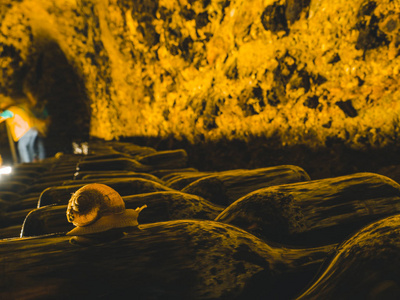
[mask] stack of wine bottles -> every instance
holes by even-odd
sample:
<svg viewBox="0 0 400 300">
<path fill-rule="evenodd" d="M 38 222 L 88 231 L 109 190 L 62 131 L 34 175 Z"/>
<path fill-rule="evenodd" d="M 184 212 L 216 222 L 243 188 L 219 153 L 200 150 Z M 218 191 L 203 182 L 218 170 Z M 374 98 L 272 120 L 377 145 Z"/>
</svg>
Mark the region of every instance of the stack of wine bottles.
<svg viewBox="0 0 400 300">
<path fill-rule="evenodd" d="M 374 173 L 358 173 L 316 180 L 311 178 L 301 166 L 288 165 L 266 166 L 254 169 L 235 169 L 223 171 L 199 170 L 190 165 L 185 149 L 161 150 L 118 141 L 94 141 L 89 144 L 89 154 L 66 154 L 46 159 L 39 163 L 22 164 L 15 166 L 12 174 L 2 177 L 0 185 L 0 299 L 87 298 L 193 299 L 373 299 L 400 298 L 400 184 L 387 177 Z M 68 234 L 75 226 L 66 216 L 69 200 L 83 187 L 95 183 L 106 185 L 116 191 L 122 198 L 126 209 L 145 207 L 138 216 L 139 225 L 122 229 L 111 229 L 77 238 Z"/>
</svg>

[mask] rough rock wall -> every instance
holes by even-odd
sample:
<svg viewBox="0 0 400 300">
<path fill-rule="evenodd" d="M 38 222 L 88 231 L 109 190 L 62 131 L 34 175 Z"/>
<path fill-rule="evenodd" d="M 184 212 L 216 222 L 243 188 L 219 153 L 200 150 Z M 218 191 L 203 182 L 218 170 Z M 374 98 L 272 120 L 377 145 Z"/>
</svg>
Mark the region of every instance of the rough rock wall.
<svg viewBox="0 0 400 300">
<path fill-rule="evenodd" d="M 222 139 L 248 142 L 255 137 L 273 139 L 281 145 L 304 145 L 315 148 L 340 141 L 354 149 L 383 147 L 396 144 L 399 131 L 400 3 L 396 1 L 294 0 L 279 1 L 265 0 L 132 0 L 35 0 L 9 1 L 1 3 L 0 54 L 2 71 L 0 85 L 7 94 L 24 86 L 47 86 L 45 78 L 36 78 L 41 55 L 49 44 L 60 50 L 83 89 L 78 96 L 91 107 L 90 136 L 108 139 L 127 137 L 172 137 L 187 140 L 191 143 L 212 142 Z M 57 94 L 57 83 L 52 93 Z"/>
<path fill-rule="evenodd" d="M 51 155 L 58 151 L 69 151 L 73 140 L 88 139 L 90 118 L 90 102 L 82 75 L 79 68 L 79 52 L 76 51 L 81 43 L 85 43 L 83 39 L 73 39 L 75 30 L 85 26 L 83 19 L 74 18 L 73 5 L 68 1 L 15 1 L 1 1 L 0 6 L 0 66 L 2 71 L 0 75 L 0 101 L 7 95 L 16 100 L 24 98 L 24 93 L 30 92 L 39 103 L 35 108 L 42 108 L 46 106 L 52 120 L 47 141 L 48 154 Z M 79 21 L 83 22 L 81 27 Z"/>
</svg>

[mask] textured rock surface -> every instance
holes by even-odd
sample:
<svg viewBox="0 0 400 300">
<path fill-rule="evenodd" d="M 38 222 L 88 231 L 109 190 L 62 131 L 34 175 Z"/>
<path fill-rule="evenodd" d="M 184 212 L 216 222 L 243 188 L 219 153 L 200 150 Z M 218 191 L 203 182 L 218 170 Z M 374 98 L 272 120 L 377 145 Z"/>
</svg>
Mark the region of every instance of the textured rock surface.
<svg viewBox="0 0 400 300">
<path fill-rule="evenodd" d="M 279 145 L 305 145 L 313 148 L 340 142 L 356 149 L 377 148 L 395 144 L 399 131 L 398 118 L 400 93 L 398 89 L 400 26 L 399 20 L 400 4 L 396 1 L 383 0 L 378 2 L 368 0 L 346 1 L 282 1 L 263 0 L 249 1 L 140 0 L 130 1 L 102 0 L 64 0 L 60 1 L 30 0 L 19 1 L 3 0 L 0 6 L 0 44 L 1 90 L 7 94 L 29 89 L 40 100 L 46 99 L 63 121 L 70 120 L 73 128 L 87 128 L 74 138 L 83 138 L 85 131 L 89 133 L 89 113 L 91 113 L 90 135 L 106 139 L 122 137 L 172 137 L 193 143 L 236 139 L 249 143 L 253 137 L 272 139 Z M 83 118 L 68 118 L 66 112 L 78 111 Z M 65 107 L 61 115 L 59 106 Z"/>
</svg>

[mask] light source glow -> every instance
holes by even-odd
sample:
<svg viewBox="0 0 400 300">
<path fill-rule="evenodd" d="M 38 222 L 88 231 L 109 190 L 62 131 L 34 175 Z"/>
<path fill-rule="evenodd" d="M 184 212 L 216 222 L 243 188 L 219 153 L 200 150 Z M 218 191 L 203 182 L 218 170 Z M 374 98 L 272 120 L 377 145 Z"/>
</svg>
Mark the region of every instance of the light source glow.
<svg viewBox="0 0 400 300">
<path fill-rule="evenodd" d="M 9 166 L 4 167 L 0 168 L 0 175 L 5 174 L 10 174 L 12 172 L 12 168 Z"/>
</svg>

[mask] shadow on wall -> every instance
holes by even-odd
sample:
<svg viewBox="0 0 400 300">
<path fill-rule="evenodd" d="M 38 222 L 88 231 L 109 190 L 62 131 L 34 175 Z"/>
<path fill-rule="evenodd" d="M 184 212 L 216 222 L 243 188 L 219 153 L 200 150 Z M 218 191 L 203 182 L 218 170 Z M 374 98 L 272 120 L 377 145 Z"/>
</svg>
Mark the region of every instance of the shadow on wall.
<svg viewBox="0 0 400 300">
<path fill-rule="evenodd" d="M 25 89 L 29 89 L 39 103 L 45 104 L 50 117 L 51 117 L 51 123 L 46 141 L 47 155 L 52 157 L 56 152 L 72 153 L 72 141 L 84 141 L 89 138 L 90 116 L 90 103 L 84 89 L 84 84 L 81 78 L 75 71 L 56 42 L 49 40 L 36 41 L 35 47 L 38 48 L 32 55 L 28 62 L 27 73 L 25 80 Z"/>
</svg>

